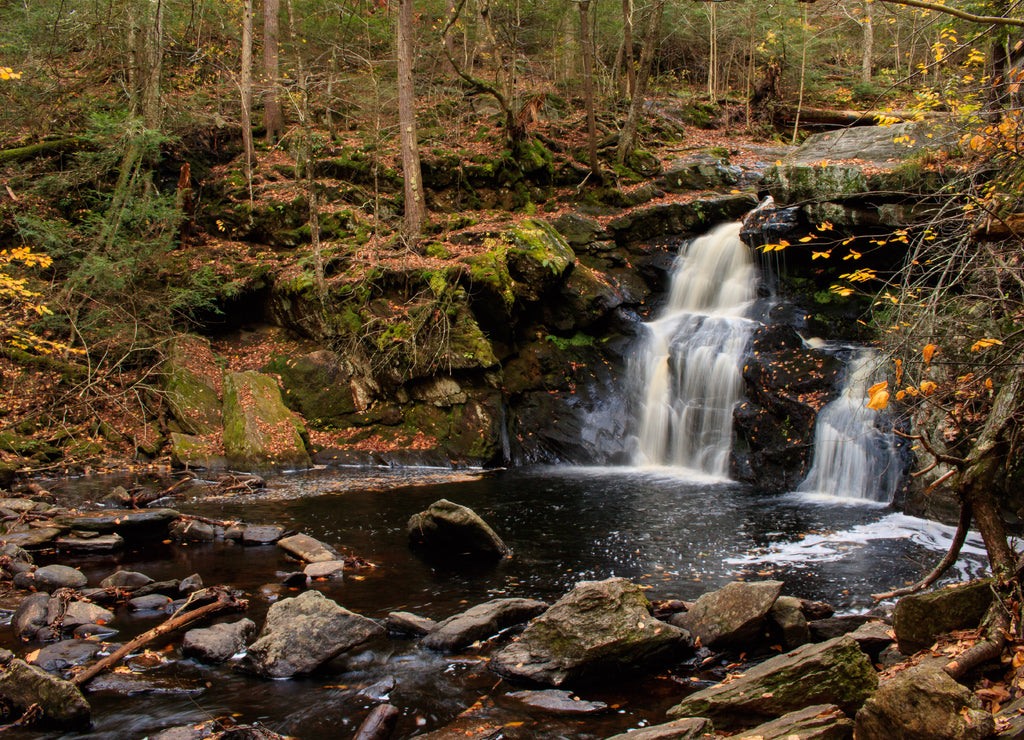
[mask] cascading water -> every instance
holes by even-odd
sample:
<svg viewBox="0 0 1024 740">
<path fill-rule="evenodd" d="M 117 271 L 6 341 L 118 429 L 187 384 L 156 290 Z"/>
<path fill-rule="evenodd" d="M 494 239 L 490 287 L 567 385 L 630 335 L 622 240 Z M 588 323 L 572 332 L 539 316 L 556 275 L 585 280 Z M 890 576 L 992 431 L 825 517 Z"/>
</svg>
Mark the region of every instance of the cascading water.
<svg viewBox="0 0 1024 740">
<path fill-rule="evenodd" d="M 877 354 L 869 350 L 862 350 L 856 354 L 849 364 L 846 379 L 840 397 L 825 406 L 819 414 L 816 425 L 812 466 L 806 478 L 798 487 L 798 492 L 819 494 L 837 498 L 884 503 L 891 502 L 900 478 L 900 465 L 892 434 L 884 432 L 876 426 L 880 413 L 867 407 L 867 392 L 878 374 Z"/>
<path fill-rule="evenodd" d="M 742 388 L 741 368 L 744 350 L 754 325 L 744 315 L 755 294 L 756 274 L 749 250 L 739 239 L 740 223 L 727 223 L 694 240 L 674 266 L 668 303 L 658 318 L 646 324 L 647 338 L 634 375 L 641 379 L 641 406 L 636 463 L 641 466 L 664 466 L 681 467 L 720 477 L 727 477 L 732 436 L 733 412 Z"/>
</svg>

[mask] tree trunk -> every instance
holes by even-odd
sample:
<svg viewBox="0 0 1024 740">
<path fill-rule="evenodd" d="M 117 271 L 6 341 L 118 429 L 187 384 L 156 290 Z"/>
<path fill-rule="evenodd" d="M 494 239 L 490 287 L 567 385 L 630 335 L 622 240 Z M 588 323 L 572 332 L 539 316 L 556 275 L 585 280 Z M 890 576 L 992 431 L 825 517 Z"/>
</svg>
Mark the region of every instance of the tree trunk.
<svg viewBox="0 0 1024 740">
<path fill-rule="evenodd" d="M 864 17 L 861 24 L 863 32 L 860 82 L 863 84 L 870 84 L 872 76 L 874 37 L 873 18 L 873 1 L 866 0 L 863 4 Z"/>
<path fill-rule="evenodd" d="M 792 139 L 792 144 L 797 144 L 801 112 L 804 97 L 806 65 L 808 41 L 807 35 L 808 25 L 807 19 L 808 17 L 807 5 L 804 3 L 802 31 L 803 34 L 798 103 L 796 109 Z"/>
<path fill-rule="evenodd" d="M 263 119 L 266 132 L 266 142 L 273 145 L 283 134 L 283 113 L 279 95 L 279 37 L 280 7 L 279 0 L 263 0 L 263 57 L 264 89 L 263 102 L 264 108 Z"/>
<path fill-rule="evenodd" d="M 718 55 L 717 26 L 717 18 L 716 3 L 711 1 L 709 11 L 709 58 L 707 74 L 707 91 L 710 103 L 714 103 L 716 99 L 717 81 Z"/>
<path fill-rule="evenodd" d="M 144 124 L 147 128 L 156 130 L 160 128 L 162 113 L 161 84 L 161 74 L 163 50 L 163 0 L 157 0 L 152 4 L 153 12 L 143 36 L 144 40 L 142 59 L 143 64 L 142 75 L 142 115 Z"/>
<path fill-rule="evenodd" d="M 631 97 L 636 95 L 636 74 L 634 66 L 634 55 L 632 31 L 633 27 L 633 0 L 622 0 L 623 26 L 623 54 L 626 73 L 626 95 Z"/>
<path fill-rule="evenodd" d="M 413 50 L 412 35 L 414 23 L 412 0 L 399 0 L 399 11 L 397 21 L 398 84 L 400 137 L 404 186 L 405 236 L 410 243 L 415 243 L 421 235 L 426 213 L 422 184 L 415 116 L 415 93 L 413 81 Z"/>
<path fill-rule="evenodd" d="M 597 135 L 593 76 L 594 56 L 589 18 L 589 13 L 591 0 L 579 0 L 578 4 L 581 34 L 580 39 L 583 53 L 584 73 L 584 95 L 586 110 L 588 137 L 588 151 L 591 171 L 595 177 L 600 177 L 600 167 L 597 150 Z"/>
<path fill-rule="evenodd" d="M 638 77 L 626 121 L 620 134 L 615 160 L 620 164 L 624 163 L 635 146 L 636 135 L 653 61 L 654 51 L 658 43 L 665 0 L 656 0 L 651 12 L 645 34 Z"/>
<path fill-rule="evenodd" d="M 253 0 L 243 0 L 242 38 L 240 82 L 241 110 L 243 143 L 246 162 L 247 179 L 251 180 L 251 169 L 255 156 L 252 134 L 251 112 L 253 95 L 252 90 L 252 53 L 253 31 Z"/>
</svg>

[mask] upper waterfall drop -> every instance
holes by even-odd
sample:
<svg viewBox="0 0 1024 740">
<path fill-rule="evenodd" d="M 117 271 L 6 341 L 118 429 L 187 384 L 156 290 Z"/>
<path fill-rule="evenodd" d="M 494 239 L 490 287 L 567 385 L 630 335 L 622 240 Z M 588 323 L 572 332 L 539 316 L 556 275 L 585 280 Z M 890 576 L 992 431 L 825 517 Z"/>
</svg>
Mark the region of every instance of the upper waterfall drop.
<svg viewBox="0 0 1024 740">
<path fill-rule="evenodd" d="M 839 397 L 821 409 L 816 423 L 812 466 L 806 478 L 797 488 L 797 492 L 818 494 L 835 498 L 888 504 L 892 501 L 901 476 L 900 466 L 892 433 L 886 433 L 876 426 L 880 413 L 867 407 L 868 389 L 877 379 L 879 364 L 877 354 L 870 350 L 861 350 L 849 361 L 845 383 Z"/>
<path fill-rule="evenodd" d="M 640 378 L 640 409 L 636 463 L 641 466 L 677 466 L 717 477 L 728 477 L 734 408 L 741 394 L 743 353 L 755 323 L 744 316 L 755 295 L 756 272 L 749 249 L 740 241 L 740 222 L 723 224 L 691 242 L 673 266 L 668 303 L 657 318 L 648 323 L 644 348 L 636 360 L 635 377 Z"/>
</svg>

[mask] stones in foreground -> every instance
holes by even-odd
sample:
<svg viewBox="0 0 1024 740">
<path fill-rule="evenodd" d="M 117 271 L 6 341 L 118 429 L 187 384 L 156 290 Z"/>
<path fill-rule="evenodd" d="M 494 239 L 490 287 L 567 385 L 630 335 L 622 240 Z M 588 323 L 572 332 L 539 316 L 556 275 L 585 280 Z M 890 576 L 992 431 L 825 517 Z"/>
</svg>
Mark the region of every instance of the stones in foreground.
<svg viewBox="0 0 1024 740">
<path fill-rule="evenodd" d="M 613 578 L 602 581 L 582 582 L 529 624 L 518 640 L 493 655 L 488 666 L 499 675 L 559 686 L 567 681 L 597 676 L 645 664 L 668 655 L 685 643 L 686 634 L 683 630 L 655 619 L 649 614 L 649 603 L 639 586 L 623 578 Z"/>
<path fill-rule="evenodd" d="M 765 618 L 780 595 L 783 585 L 781 581 L 744 582 L 739 581 L 728 584 L 719 590 L 702 594 L 687 612 L 677 614 L 670 620 L 672 624 L 686 630 L 705 647 L 718 648 L 745 644 L 758 636 L 762 629 Z"/>
<path fill-rule="evenodd" d="M 476 555 L 498 559 L 511 555 L 511 550 L 482 518 L 470 508 L 442 499 L 430 505 L 427 509 L 412 516 L 407 525 L 408 535 L 411 543 L 433 553 L 448 555 Z"/>
<path fill-rule="evenodd" d="M 988 609 L 993 597 L 992 580 L 986 579 L 902 597 L 897 603 L 893 615 L 893 627 L 900 652 L 907 655 L 929 648 L 940 634 L 977 626 Z"/>
<path fill-rule="evenodd" d="M 38 706 L 44 718 L 53 722 L 64 725 L 81 726 L 88 724 L 91 712 L 90 707 L 77 686 L 19 659 L 14 659 L 9 662 L 0 676 L 0 698 L 9 706 L 22 713 L 34 705 Z"/>
</svg>

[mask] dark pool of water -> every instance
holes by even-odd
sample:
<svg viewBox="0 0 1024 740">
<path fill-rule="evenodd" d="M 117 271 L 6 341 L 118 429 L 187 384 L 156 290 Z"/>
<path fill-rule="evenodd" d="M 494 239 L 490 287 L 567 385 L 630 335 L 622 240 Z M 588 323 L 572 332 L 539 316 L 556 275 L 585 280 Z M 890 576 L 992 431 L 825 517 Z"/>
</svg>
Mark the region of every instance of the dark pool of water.
<svg viewBox="0 0 1024 740">
<path fill-rule="evenodd" d="M 696 482 L 665 473 L 607 469 L 547 468 L 535 470 L 456 475 L 410 471 L 312 471 L 273 478 L 266 492 L 236 497 L 200 497 L 174 502 L 180 510 L 207 516 L 286 525 L 374 563 L 376 567 L 347 575 L 341 583 L 317 586 L 344 607 L 376 619 L 400 609 L 439 619 L 491 598 L 515 596 L 555 600 L 579 581 L 624 576 L 648 587 L 648 597 L 691 599 L 735 579 L 773 578 L 786 582 L 785 593 L 832 602 L 840 611 L 861 611 L 872 606 L 871 592 L 916 579 L 931 566 L 952 532 L 946 527 L 900 515 L 884 507 L 809 500 L 792 496 L 768 497 L 731 483 Z M 587 719 L 553 719 L 514 708 L 504 694 L 521 688 L 490 674 L 479 654 L 450 657 L 420 649 L 415 641 L 382 639 L 331 663 L 309 678 L 266 682 L 179 659 L 150 671 L 163 688 L 142 697 L 128 698 L 109 692 L 93 692 L 94 730 L 83 735 L 30 733 L 10 737 L 143 737 L 163 728 L 227 714 L 308 740 L 349 737 L 375 703 L 358 695 L 360 690 L 390 676 L 398 680 L 389 700 L 403 712 L 396 738 L 406 738 L 444 725 L 483 696 L 495 704 L 480 713 L 523 737 L 602 738 L 624 729 L 664 721 L 664 710 L 687 693 L 690 674 L 679 666 L 624 687 L 612 683 L 578 689 L 582 698 L 603 700 L 617 707 L 607 714 Z M 230 583 L 252 594 L 250 615 L 259 625 L 270 602 L 295 594 L 277 585 L 285 573 L 299 568 L 274 547 L 245 547 L 228 543 L 183 546 L 158 543 L 110 557 L 87 558 L 78 563 L 94 584 L 117 567 L 131 567 L 159 579 L 199 573 L 207 584 Z M 439 498 L 447 498 L 478 511 L 513 549 L 515 556 L 494 566 L 427 563 L 408 549 L 405 530 L 407 518 Z M 93 480 L 62 485 L 62 496 L 81 500 L 100 497 L 112 483 Z M 159 622 L 118 617 L 123 639 Z M 976 542 L 969 545 L 963 572 L 979 573 L 984 559 Z"/>
</svg>

